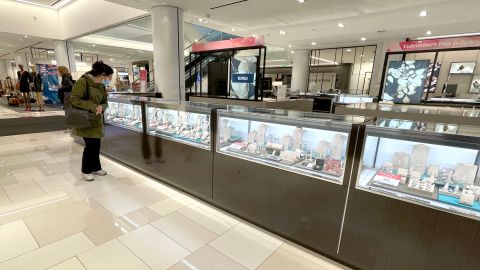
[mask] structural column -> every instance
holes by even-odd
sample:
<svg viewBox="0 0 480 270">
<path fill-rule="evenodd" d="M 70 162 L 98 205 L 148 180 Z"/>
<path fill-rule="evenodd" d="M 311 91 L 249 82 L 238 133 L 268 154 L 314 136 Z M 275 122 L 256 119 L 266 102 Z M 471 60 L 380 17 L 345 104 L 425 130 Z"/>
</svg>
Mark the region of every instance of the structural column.
<svg viewBox="0 0 480 270">
<path fill-rule="evenodd" d="M 291 92 L 307 92 L 308 82 L 309 78 L 310 50 L 295 50 L 292 71 Z"/>
<path fill-rule="evenodd" d="M 68 47 L 67 41 L 58 40 L 54 40 L 56 41 L 53 41 L 55 54 L 55 58 L 57 62 L 57 66 L 64 66 L 68 68 L 72 74 L 76 73 L 76 65 L 75 54 L 72 46 Z"/>
<path fill-rule="evenodd" d="M 152 8 L 151 12 L 152 16 L 154 66 L 155 84 L 156 92 L 161 92 L 164 99 L 171 100 L 185 100 L 185 78 L 184 55 L 184 32 L 183 28 L 184 14 L 183 10 L 176 7 L 168 6 L 158 6 Z"/>
</svg>

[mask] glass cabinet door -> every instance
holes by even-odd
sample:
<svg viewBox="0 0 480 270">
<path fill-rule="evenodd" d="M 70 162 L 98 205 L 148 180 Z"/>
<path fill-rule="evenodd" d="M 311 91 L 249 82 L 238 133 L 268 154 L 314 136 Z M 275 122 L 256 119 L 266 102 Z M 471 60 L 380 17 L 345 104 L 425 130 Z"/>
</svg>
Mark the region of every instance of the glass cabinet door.
<svg viewBox="0 0 480 270">
<path fill-rule="evenodd" d="M 105 123 L 133 130 L 137 131 L 142 132 L 143 128 L 141 106 L 133 104 L 113 101 L 109 101 L 107 110 L 105 112 Z"/>
<path fill-rule="evenodd" d="M 431 123 L 393 120 L 387 123 L 395 123 L 396 128 L 387 128 L 391 124 L 386 124 L 385 120 L 378 120 L 375 127 L 367 125 L 360 175 L 356 187 L 377 192 L 421 204 L 480 219 L 480 181 L 479 177 L 480 129 L 473 127 Z"/>
<path fill-rule="evenodd" d="M 342 184 L 345 170 L 351 125 L 340 122 L 336 123 L 330 120 L 321 120 L 310 118 L 304 116 L 296 118 L 280 117 L 273 117 L 269 115 L 241 114 L 230 112 L 219 112 L 217 127 L 217 142 L 218 152 L 236 157 L 320 179 Z"/>
<path fill-rule="evenodd" d="M 177 108 L 166 108 L 147 106 L 147 129 L 149 134 L 153 136 L 157 136 L 182 143 L 188 144 L 193 146 L 210 150 L 211 148 L 211 127 L 210 114 L 185 110 L 181 110 Z"/>
</svg>

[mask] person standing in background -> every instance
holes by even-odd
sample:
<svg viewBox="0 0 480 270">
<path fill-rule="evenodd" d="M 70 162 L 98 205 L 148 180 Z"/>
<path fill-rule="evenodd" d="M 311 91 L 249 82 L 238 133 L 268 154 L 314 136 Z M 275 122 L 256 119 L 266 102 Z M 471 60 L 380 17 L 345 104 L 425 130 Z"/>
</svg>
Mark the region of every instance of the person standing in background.
<svg viewBox="0 0 480 270">
<path fill-rule="evenodd" d="M 20 86 L 20 89 L 19 89 L 22 94 L 24 101 L 25 107 L 25 111 L 31 111 L 30 96 L 29 97 L 30 89 L 30 80 L 31 82 L 30 74 L 26 71 L 24 71 L 24 68 L 22 64 L 19 64 L 18 66 L 20 70 L 17 73 L 18 78 Z"/>
<path fill-rule="evenodd" d="M 73 85 L 74 85 L 72 76 L 71 75 L 68 68 L 64 66 L 58 66 L 57 71 L 58 75 L 62 77 L 62 80 L 61 85 L 58 91 L 58 97 L 60 100 L 61 104 L 65 107 L 65 102 L 69 103 Z"/>
<path fill-rule="evenodd" d="M 86 110 L 97 115 L 93 126 L 88 128 L 74 128 L 72 134 L 83 138 L 85 143 L 84 152 L 83 152 L 81 172 L 85 181 L 94 181 L 94 175 L 104 176 L 108 173 L 102 169 L 99 156 L 100 154 L 101 140 L 104 136 L 104 129 L 103 114 L 108 105 L 107 100 L 107 94 L 105 85 L 107 85 L 108 79 L 113 73 L 113 69 L 101 61 L 97 61 L 92 66 L 92 70 L 77 80 L 73 87 L 70 100 L 71 106 L 80 109 Z M 88 90 L 88 95 L 86 94 Z"/>
<path fill-rule="evenodd" d="M 32 66 L 31 79 L 33 83 L 33 89 L 32 89 L 35 93 L 37 106 L 39 111 L 45 111 L 43 95 L 43 90 L 41 76 L 40 74 L 36 72 L 35 66 Z"/>
</svg>

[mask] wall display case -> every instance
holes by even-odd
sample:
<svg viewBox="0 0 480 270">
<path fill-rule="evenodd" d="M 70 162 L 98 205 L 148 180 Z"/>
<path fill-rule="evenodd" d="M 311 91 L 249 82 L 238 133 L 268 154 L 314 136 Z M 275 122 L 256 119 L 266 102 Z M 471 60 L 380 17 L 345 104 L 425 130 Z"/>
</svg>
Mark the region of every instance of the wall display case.
<svg viewBox="0 0 480 270">
<path fill-rule="evenodd" d="M 361 167 L 357 188 L 380 193 L 385 195 L 480 220 L 480 177 L 479 173 L 480 157 L 480 128 L 476 127 L 442 124 L 426 123 L 424 128 L 418 129 L 406 121 L 381 119 L 366 127 L 366 134 Z M 386 121 L 395 122 L 401 122 L 401 125 L 385 125 Z"/>
<path fill-rule="evenodd" d="M 217 146 L 217 151 L 224 154 L 233 156 L 316 178 L 342 184 L 345 170 L 351 124 L 334 121 L 330 119 L 316 119 L 312 113 L 303 113 L 297 112 L 297 116 L 263 114 L 253 111 L 242 112 L 221 110 L 218 115 Z"/>
<path fill-rule="evenodd" d="M 186 144 L 205 149 L 210 150 L 212 145 L 211 140 L 211 109 L 205 103 L 203 106 L 192 104 L 185 106 L 170 106 L 166 104 L 149 104 L 147 107 L 147 131 L 149 135 L 156 136 Z"/>
<path fill-rule="evenodd" d="M 108 101 L 108 107 L 105 113 L 105 123 L 129 129 L 140 132 L 142 132 L 143 128 L 142 117 L 142 113 L 141 104 L 137 103 L 132 100 L 122 99 L 117 99 L 113 98 Z"/>
</svg>

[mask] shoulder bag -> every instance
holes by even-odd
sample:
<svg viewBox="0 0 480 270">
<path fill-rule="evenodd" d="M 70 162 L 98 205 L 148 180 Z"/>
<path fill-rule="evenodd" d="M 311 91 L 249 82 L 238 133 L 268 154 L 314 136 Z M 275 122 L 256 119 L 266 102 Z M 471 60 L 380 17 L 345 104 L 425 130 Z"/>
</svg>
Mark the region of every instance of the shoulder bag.
<svg viewBox="0 0 480 270">
<path fill-rule="evenodd" d="M 64 104 L 70 104 L 65 107 L 65 111 L 66 121 L 67 126 L 74 128 L 90 128 L 94 127 L 94 124 L 96 120 L 96 114 L 84 109 L 77 108 L 73 106 L 69 102 Z M 86 89 L 85 93 L 84 100 L 89 100 L 89 90 L 88 79 L 84 78 L 86 82 Z"/>
</svg>

